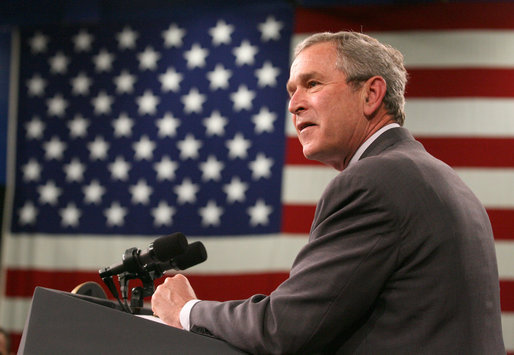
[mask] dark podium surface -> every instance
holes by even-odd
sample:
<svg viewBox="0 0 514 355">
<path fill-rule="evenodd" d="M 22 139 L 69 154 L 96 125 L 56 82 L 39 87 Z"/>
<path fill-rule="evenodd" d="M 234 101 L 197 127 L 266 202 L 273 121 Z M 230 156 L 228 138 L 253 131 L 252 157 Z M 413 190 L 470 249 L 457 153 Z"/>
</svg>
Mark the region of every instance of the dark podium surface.
<svg viewBox="0 0 514 355">
<path fill-rule="evenodd" d="M 84 296 L 78 296 L 70 293 L 38 287 L 35 290 L 30 310 L 26 322 L 18 352 L 18 354 L 245 354 L 239 350 L 220 340 L 184 331 L 159 323 L 132 315 L 118 310 L 115 302 Z"/>
</svg>

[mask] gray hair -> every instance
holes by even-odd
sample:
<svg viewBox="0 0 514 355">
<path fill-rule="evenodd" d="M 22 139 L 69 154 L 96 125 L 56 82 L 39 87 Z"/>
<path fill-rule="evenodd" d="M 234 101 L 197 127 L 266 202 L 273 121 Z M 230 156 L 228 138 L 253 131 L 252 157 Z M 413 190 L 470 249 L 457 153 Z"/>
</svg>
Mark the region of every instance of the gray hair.
<svg viewBox="0 0 514 355">
<path fill-rule="evenodd" d="M 405 102 L 405 88 L 408 76 L 403 63 L 403 56 L 399 51 L 388 45 L 383 44 L 370 36 L 360 33 L 343 31 L 335 33 L 325 32 L 311 35 L 296 46 L 294 57 L 298 56 L 301 51 L 315 44 L 326 42 L 331 42 L 336 45 L 338 56 L 336 67 L 346 75 L 348 83 L 352 83 L 357 89 L 365 81 L 376 75 L 381 77 L 385 80 L 387 88 L 383 102 L 388 113 L 392 115 L 397 123 L 403 125 L 405 118 L 404 106 Z"/>
</svg>

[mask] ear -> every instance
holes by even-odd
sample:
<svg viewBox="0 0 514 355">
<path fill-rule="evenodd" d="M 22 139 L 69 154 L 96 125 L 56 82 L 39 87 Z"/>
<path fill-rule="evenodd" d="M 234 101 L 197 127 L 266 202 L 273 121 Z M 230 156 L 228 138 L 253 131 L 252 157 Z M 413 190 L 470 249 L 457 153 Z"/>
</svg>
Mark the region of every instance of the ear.
<svg viewBox="0 0 514 355">
<path fill-rule="evenodd" d="M 371 117 L 375 114 L 382 104 L 387 88 L 386 82 L 382 77 L 378 76 L 373 76 L 365 82 L 363 86 L 364 103 L 364 113 L 367 117 Z"/>
</svg>

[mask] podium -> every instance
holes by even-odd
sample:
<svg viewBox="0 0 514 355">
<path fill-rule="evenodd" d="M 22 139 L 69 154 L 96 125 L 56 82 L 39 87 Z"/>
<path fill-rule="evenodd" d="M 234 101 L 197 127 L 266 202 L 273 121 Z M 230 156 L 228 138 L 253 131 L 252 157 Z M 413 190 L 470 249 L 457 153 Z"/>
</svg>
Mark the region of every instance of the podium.
<svg viewBox="0 0 514 355">
<path fill-rule="evenodd" d="M 243 352 L 220 340 L 174 328 L 169 326 L 120 311 L 118 304 L 110 300 L 78 295 L 46 288 L 36 287 L 20 343 L 18 354 L 170 354 L 244 354 Z"/>
</svg>

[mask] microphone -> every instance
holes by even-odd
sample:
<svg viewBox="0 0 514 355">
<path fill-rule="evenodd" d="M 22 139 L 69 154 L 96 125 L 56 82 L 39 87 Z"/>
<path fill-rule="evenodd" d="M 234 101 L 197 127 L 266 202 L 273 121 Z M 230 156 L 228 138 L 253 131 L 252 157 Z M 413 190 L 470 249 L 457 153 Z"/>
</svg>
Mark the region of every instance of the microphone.
<svg viewBox="0 0 514 355">
<path fill-rule="evenodd" d="M 203 262 L 207 259 L 207 252 L 205 247 L 202 242 L 197 241 L 188 245 L 185 252 L 166 262 L 161 263 L 152 265 L 161 275 L 167 270 L 171 269 L 178 270 L 184 270 L 188 268 Z"/>
<path fill-rule="evenodd" d="M 113 265 L 100 270 L 99 271 L 101 279 L 126 272 L 137 273 L 153 264 L 157 264 L 165 262 L 175 257 L 184 253 L 188 247 L 188 243 L 186 238 L 183 234 L 178 232 L 167 236 L 160 237 L 151 243 L 146 251 L 142 253 L 140 249 L 135 248 L 127 249 L 122 258 L 122 263 Z"/>
<path fill-rule="evenodd" d="M 188 268 L 203 262 L 207 259 L 207 252 L 205 247 L 202 242 L 197 241 L 189 245 L 184 253 L 175 257 L 172 261 L 174 269 L 179 270 L 184 270 Z"/>
</svg>

